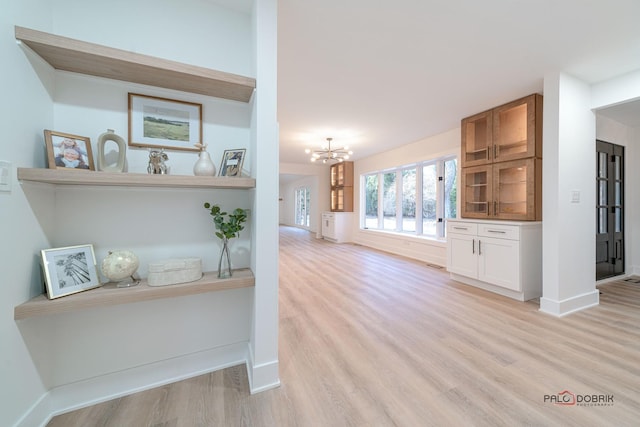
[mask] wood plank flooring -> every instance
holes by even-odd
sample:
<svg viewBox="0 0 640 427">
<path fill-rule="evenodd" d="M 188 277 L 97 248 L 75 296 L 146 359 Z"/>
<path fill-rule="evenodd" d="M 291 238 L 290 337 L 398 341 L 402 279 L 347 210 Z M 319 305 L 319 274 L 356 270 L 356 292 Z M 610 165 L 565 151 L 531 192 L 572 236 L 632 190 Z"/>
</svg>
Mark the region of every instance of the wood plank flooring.
<svg viewBox="0 0 640 427">
<path fill-rule="evenodd" d="M 539 312 L 537 302 L 522 303 L 449 280 L 447 272 L 412 260 L 353 245 L 337 245 L 313 238 L 307 231 L 282 226 L 280 236 L 280 388 L 250 396 L 244 366 L 230 368 L 57 416 L 49 423 L 49 427 L 96 426 L 534 426 L 637 426 L 640 422 L 640 284 L 622 281 L 601 285 L 601 305 L 560 319 Z M 560 405 L 545 401 L 545 395 L 555 396 L 566 390 L 584 400 L 586 396 L 612 396 L 613 401 L 602 405 Z"/>
</svg>

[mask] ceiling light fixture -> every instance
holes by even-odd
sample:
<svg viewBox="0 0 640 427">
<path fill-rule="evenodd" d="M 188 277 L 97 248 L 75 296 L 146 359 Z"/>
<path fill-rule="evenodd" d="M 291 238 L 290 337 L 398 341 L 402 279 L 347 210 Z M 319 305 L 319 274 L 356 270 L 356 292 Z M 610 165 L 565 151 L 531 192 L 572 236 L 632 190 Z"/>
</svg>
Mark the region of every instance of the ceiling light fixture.
<svg viewBox="0 0 640 427">
<path fill-rule="evenodd" d="M 321 161 L 325 164 L 330 161 L 342 162 L 349 159 L 353 152 L 346 146 L 339 148 L 332 148 L 331 145 L 333 138 L 326 138 L 327 142 L 327 146 L 323 146 L 321 150 L 312 150 L 307 148 L 305 151 L 308 154 L 312 154 L 310 159 L 312 162 Z"/>
</svg>

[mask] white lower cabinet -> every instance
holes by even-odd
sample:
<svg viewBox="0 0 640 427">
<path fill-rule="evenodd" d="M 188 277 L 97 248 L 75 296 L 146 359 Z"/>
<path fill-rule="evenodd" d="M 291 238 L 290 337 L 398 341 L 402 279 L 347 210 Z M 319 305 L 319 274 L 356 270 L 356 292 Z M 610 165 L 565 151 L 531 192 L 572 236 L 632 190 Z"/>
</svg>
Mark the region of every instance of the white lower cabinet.
<svg viewBox="0 0 640 427">
<path fill-rule="evenodd" d="M 447 269 L 454 280 L 501 294 L 522 301 L 538 298 L 542 295 L 542 222 L 528 222 L 457 220 L 447 220 Z"/>
<path fill-rule="evenodd" d="M 322 212 L 322 237 L 327 240 L 337 243 L 351 242 L 351 230 L 353 214 L 349 212 Z"/>
</svg>

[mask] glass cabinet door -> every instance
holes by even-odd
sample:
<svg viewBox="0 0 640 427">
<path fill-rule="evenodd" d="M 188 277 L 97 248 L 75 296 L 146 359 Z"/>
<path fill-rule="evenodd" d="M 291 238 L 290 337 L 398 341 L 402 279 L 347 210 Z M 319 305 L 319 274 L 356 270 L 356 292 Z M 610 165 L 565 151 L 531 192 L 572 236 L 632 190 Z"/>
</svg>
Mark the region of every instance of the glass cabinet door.
<svg viewBox="0 0 640 427">
<path fill-rule="evenodd" d="M 537 209 L 541 209 L 540 202 L 536 200 L 536 188 L 540 194 L 539 184 L 536 179 L 536 168 L 540 169 L 541 161 L 537 159 L 527 159 L 494 164 L 493 176 L 494 196 L 493 206 L 490 210 L 494 216 L 501 219 L 522 220 L 533 220 L 537 218 Z"/>
<path fill-rule="evenodd" d="M 532 157 L 541 157 L 541 152 L 536 154 L 536 148 L 542 144 L 536 144 L 536 138 L 541 139 L 541 128 L 536 130 L 536 123 L 541 123 L 541 117 L 538 121 L 536 116 L 541 115 L 542 102 L 538 95 L 532 95 L 497 108 L 493 109 L 493 157 L 496 162 Z"/>
<path fill-rule="evenodd" d="M 486 164 L 491 161 L 492 131 L 493 122 L 491 111 L 488 111 L 463 119 L 461 124 L 462 166 L 465 167 Z"/>
<path fill-rule="evenodd" d="M 493 199 L 492 194 L 492 165 L 481 166 L 462 168 L 462 186 L 464 193 L 463 203 L 461 207 L 462 211 L 462 217 L 469 218 L 487 218 L 490 213 L 490 203 Z"/>
</svg>

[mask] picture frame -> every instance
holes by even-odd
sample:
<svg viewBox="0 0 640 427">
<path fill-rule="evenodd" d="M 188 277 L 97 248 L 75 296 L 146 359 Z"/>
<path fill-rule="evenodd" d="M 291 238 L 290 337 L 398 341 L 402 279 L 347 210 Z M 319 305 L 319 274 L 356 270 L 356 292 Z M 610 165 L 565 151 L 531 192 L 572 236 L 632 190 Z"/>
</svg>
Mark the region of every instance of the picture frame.
<svg viewBox="0 0 640 427">
<path fill-rule="evenodd" d="M 96 262 L 93 245 L 89 244 L 48 249 L 41 250 L 41 260 L 45 281 L 48 298 L 53 299 L 91 289 L 101 286 L 97 271 Z"/>
<path fill-rule="evenodd" d="M 202 104 L 195 103 L 133 93 L 128 93 L 129 114 L 128 125 L 128 145 L 133 147 L 154 148 L 187 151 L 200 151 L 194 144 L 202 144 L 203 137 L 202 114 Z"/>
<path fill-rule="evenodd" d="M 49 167 L 51 169 L 78 170 L 88 170 L 95 171 L 93 156 L 90 142 L 90 138 L 71 134 L 44 129 L 44 135 Z"/>
<path fill-rule="evenodd" d="M 224 151 L 221 164 L 219 171 L 219 176 L 236 177 L 242 176 L 242 168 L 246 151 L 246 149 L 231 149 Z"/>
</svg>

